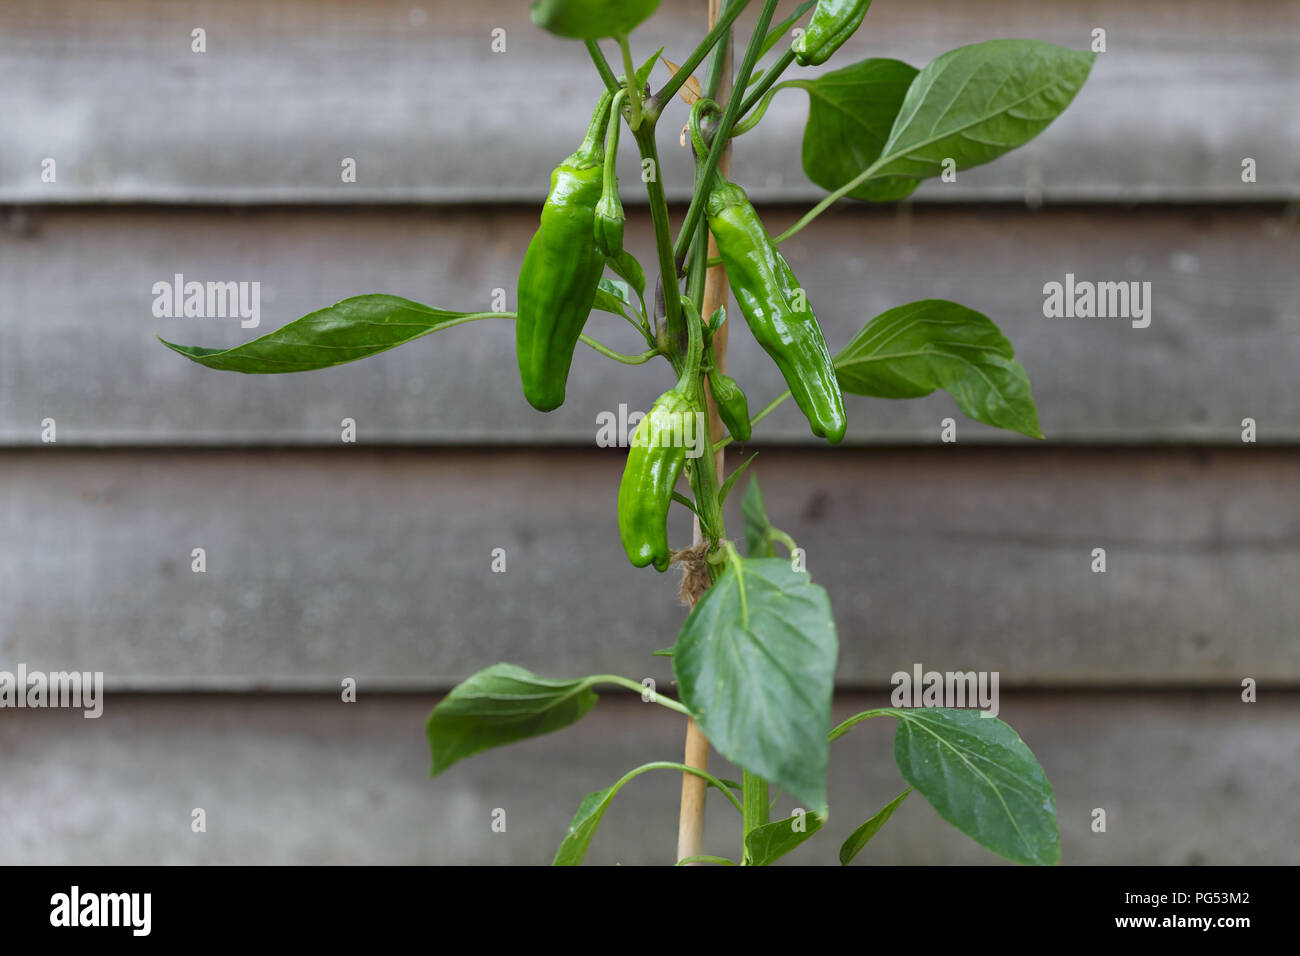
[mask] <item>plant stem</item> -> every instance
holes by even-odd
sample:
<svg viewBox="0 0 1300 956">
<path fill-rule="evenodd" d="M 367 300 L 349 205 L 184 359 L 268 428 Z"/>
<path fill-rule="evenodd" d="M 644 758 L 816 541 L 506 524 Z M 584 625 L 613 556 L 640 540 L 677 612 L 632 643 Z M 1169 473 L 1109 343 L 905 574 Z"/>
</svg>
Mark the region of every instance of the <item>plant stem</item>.
<svg viewBox="0 0 1300 956">
<path fill-rule="evenodd" d="M 702 172 L 705 188 L 694 195 L 673 251 L 675 261 L 684 263 L 687 249 L 694 237 L 694 232 L 703 214 L 708 192 L 707 187 L 719 165 L 722 153 L 728 142 L 741 105 L 741 98 L 744 94 L 743 81 L 753 69 L 761 51 L 761 46 L 776 8 L 778 0 L 765 0 L 756 29 L 751 39 L 740 69 L 741 85 L 736 88 L 729 97 Z"/>
<path fill-rule="evenodd" d="M 743 820 L 742 843 L 742 859 L 744 859 L 744 839 L 750 831 L 769 822 L 769 785 L 763 778 L 746 770 L 742 777 Z"/>
<path fill-rule="evenodd" d="M 644 364 L 660 354 L 659 348 L 653 348 L 639 354 L 629 355 L 617 352 L 598 342 L 585 333 L 580 333 L 580 340 L 601 354 L 624 364 L 631 365 Z"/>
<path fill-rule="evenodd" d="M 796 234 L 837 201 L 861 186 L 874 177 L 885 164 L 881 159 L 877 159 L 860 174 L 841 187 L 829 194 L 793 225 L 774 239 L 776 243 L 782 242 Z"/>
<path fill-rule="evenodd" d="M 612 683 L 645 696 L 649 689 L 634 680 L 617 675 L 601 674 L 588 679 L 590 683 Z M 690 716 L 689 712 L 685 706 L 674 700 L 660 695 L 656 692 L 650 691 L 650 701 L 671 710 L 686 716 Z"/>
<path fill-rule="evenodd" d="M 758 125 L 763 118 L 775 94 L 783 89 L 801 87 L 808 88 L 809 81 L 795 79 L 779 84 L 767 91 L 757 108 L 736 123 L 733 129 L 733 136 L 743 135 Z"/>
<path fill-rule="evenodd" d="M 617 78 L 596 41 L 592 40 L 586 40 L 585 45 L 598 71 L 608 90 L 615 93 L 619 88 Z"/>
<path fill-rule="evenodd" d="M 678 274 L 672 251 L 671 226 L 662 178 L 654 122 L 643 122 L 641 127 L 633 133 L 644 165 L 649 161 L 651 178 L 645 183 L 655 235 L 656 250 L 665 300 L 665 326 L 660 335 L 659 347 L 677 369 L 681 354 L 684 350 L 686 330 L 680 304 Z"/>
<path fill-rule="evenodd" d="M 730 0 L 704 39 L 659 92 L 652 97 L 661 107 L 668 102 L 693 73 L 695 69 L 704 58 L 728 32 L 730 26 L 751 0 Z"/>
<path fill-rule="evenodd" d="M 621 49 L 623 58 L 625 75 L 627 80 L 628 99 L 630 106 L 630 129 L 634 132 L 641 127 L 642 119 L 642 101 L 641 90 L 637 87 L 635 67 L 632 58 L 628 39 L 626 35 L 617 37 L 617 41 Z"/>
<path fill-rule="evenodd" d="M 763 76 L 759 83 L 748 92 L 738 114 L 737 121 L 746 116 L 758 101 L 794 61 L 795 55 L 792 48 L 788 48 Z"/>
</svg>

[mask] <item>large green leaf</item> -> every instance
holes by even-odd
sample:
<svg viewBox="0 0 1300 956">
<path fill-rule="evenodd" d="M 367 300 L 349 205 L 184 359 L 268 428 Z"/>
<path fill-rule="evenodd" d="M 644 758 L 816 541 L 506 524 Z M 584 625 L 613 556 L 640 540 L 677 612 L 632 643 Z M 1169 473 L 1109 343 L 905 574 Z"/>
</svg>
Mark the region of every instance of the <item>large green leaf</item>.
<svg viewBox="0 0 1300 956">
<path fill-rule="evenodd" d="M 940 387 L 952 395 L 961 411 L 977 421 L 1042 439 L 1028 377 L 1022 366 L 1014 360 L 1014 347 L 987 316 L 954 302 L 931 298 L 890 309 L 870 321 L 835 358 L 839 381 L 844 392 L 893 399 L 924 397 Z"/>
<path fill-rule="evenodd" d="M 432 774 L 437 775 L 455 762 L 484 750 L 559 730 L 581 719 L 597 702 L 597 695 L 590 689 L 597 679 L 548 680 L 517 666 L 501 663 L 476 673 L 455 687 L 434 709 L 427 721 L 427 735 L 432 755 Z"/>
<path fill-rule="evenodd" d="M 811 583 L 807 574 L 793 571 L 789 562 L 778 559 L 731 560 L 717 580 L 692 609 L 679 636 L 672 659 L 683 700 L 718 751 L 735 764 L 779 785 L 818 812 L 826 807 L 827 735 L 838 643 L 826 590 Z"/>
<path fill-rule="evenodd" d="M 749 865 L 766 866 L 796 848 L 821 828 L 826 819 L 826 813 L 818 812 L 798 815 L 756 827 L 745 835 L 745 856 Z"/>
<path fill-rule="evenodd" d="M 1096 55 L 1029 39 L 998 39 L 955 49 L 935 59 L 918 74 L 908 90 L 873 173 L 873 177 L 894 175 L 921 179 L 942 173 L 944 159 L 951 159 L 959 170 L 990 161 L 1027 142 L 1043 130 L 1070 104 L 1088 76 Z"/>
<path fill-rule="evenodd" d="M 161 339 L 164 345 L 200 364 L 221 370 L 263 374 L 297 372 L 329 367 L 357 360 L 390 349 L 437 330 L 475 319 L 492 317 L 513 318 L 513 313 L 465 313 L 436 309 L 396 296 L 380 294 L 370 294 L 350 298 L 296 320 L 255 340 L 227 349 L 216 349 L 178 345 Z"/>
<path fill-rule="evenodd" d="M 841 865 L 848 865 L 885 824 L 913 789 L 909 787 L 888 804 L 855 830 L 842 844 L 839 854 Z"/>
<path fill-rule="evenodd" d="M 937 708 L 882 710 L 899 721 L 894 742 L 895 760 L 904 779 L 923 795 L 944 819 L 991 851 L 1020 863 L 1046 865 L 1057 863 L 1061 854 L 1053 790 L 1036 758 L 1014 729 L 997 718 L 986 717 L 976 710 Z"/>
<path fill-rule="evenodd" d="M 918 73 L 916 68 L 897 60 L 874 57 L 813 79 L 792 81 L 784 85 L 801 87 L 810 94 L 809 115 L 803 139 L 802 160 L 805 173 L 815 184 L 832 191 L 848 183 L 878 159 L 909 89 Z M 920 179 L 907 177 L 883 177 L 872 179 L 848 193 L 850 197 L 863 200 L 886 201 L 901 199 L 912 193 L 920 183 Z"/>
</svg>

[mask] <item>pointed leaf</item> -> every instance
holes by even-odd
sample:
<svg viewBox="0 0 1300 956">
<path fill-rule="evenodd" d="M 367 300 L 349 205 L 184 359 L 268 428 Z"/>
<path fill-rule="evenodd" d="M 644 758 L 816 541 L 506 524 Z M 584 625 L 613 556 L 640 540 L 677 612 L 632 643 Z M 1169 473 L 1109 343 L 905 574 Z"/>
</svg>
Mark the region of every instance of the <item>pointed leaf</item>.
<svg viewBox="0 0 1300 956">
<path fill-rule="evenodd" d="M 608 259 L 606 264 L 621 278 L 627 282 L 637 293 L 638 297 L 644 297 L 646 286 L 645 273 L 638 261 L 628 252 L 624 249 L 618 256 Z"/>
<path fill-rule="evenodd" d="M 719 489 L 718 495 L 719 507 L 724 503 L 731 489 L 750 464 L 757 456 L 757 451 L 739 466 L 728 476 Z"/>
<path fill-rule="evenodd" d="M 745 834 L 745 854 L 750 865 L 766 866 L 796 848 L 820 829 L 826 820 L 825 813 L 804 813 L 756 827 Z"/>
<path fill-rule="evenodd" d="M 974 710 L 939 708 L 893 709 L 887 713 L 899 720 L 894 743 L 895 760 L 904 779 L 932 804 L 941 817 L 983 846 L 1017 863 L 1049 865 L 1059 862 L 1060 850 L 1054 795 L 1048 779 L 1029 748 L 1009 725 Z"/>
<path fill-rule="evenodd" d="M 909 787 L 876 814 L 856 829 L 842 845 L 839 854 L 841 865 L 848 865 L 883 826 L 905 799 L 913 790 Z"/>
<path fill-rule="evenodd" d="M 778 559 L 734 559 L 692 609 L 679 636 L 672 660 L 683 701 L 719 752 L 737 765 L 777 784 L 817 811 L 826 807 L 826 770 L 832 687 L 837 654 L 837 637 L 826 590 L 811 583 L 808 574 L 793 571 L 789 562 Z"/>
<path fill-rule="evenodd" d="M 591 678 L 568 680 L 548 680 L 517 666 L 501 663 L 476 673 L 458 685 L 436 706 L 428 719 L 426 730 L 433 761 L 431 773 L 435 776 L 456 762 L 484 750 L 556 731 L 580 720 L 596 704 L 597 696 L 590 688 L 595 681 Z"/>
<path fill-rule="evenodd" d="M 636 71 L 637 89 L 643 89 L 648 81 L 655 64 L 661 57 L 664 47 L 660 47 L 656 52 L 646 59 L 643 63 Z"/>
<path fill-rule="evenodd" d="M 491 317 L 494 313 L 466 313 L 435 309 L 397 296 L 374 294 L 350 298 L 296 320 L 255 340 L 225 350 L 178 345 L 161 339 L 164 345 L 200 364 L 221 370 L 263 374 L 297 372 L 329 367 L 367 357 L 469 319 Z M 510 314 L 502 313 L 501 318 L 511 318 Z"/>
<path fill-rule="evenodd" d="M 1036 137 L 1069 105 L 1089 75 L 1096 54 L 1028 39 L 998 39 L 955 49 L 929 63 L 912 83 L 881 153 L 877 176 L 895 175 L 921 179 L 942 173 L 944 159 L 951 159 L 960 170 L 988 162 Z"/>
<path fill-rule="evenodd" d="M 569 826 L 568 832 L 558 849 L 552 862 L 552 866 L 577 866 L 581 864 L 607 809 L 617 791 L 617 785 L 587 794 L 581 802 Z"/>
<path fill-rule="evenodd" d="M 987 316 L 954 302 L 930 298 L 891 309 L 871 320 L 835 358 L 839 382 L 845 392 L 891 399 L 924 397 L 940 387 L 950 393 L 963 413 L 987 425 L 1012 430 L 1034 438 L 1042 438 L 1027 373 L 1014 359 L 1014 347 Z"/>
</svg>

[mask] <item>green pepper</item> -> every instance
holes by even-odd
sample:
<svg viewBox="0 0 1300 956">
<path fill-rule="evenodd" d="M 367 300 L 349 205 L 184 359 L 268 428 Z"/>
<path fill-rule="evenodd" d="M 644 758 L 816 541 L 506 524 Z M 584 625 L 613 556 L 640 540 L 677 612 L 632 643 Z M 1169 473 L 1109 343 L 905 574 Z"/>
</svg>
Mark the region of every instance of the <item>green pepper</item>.
<svg viewBox="0 0 1300 956">
<path fill-rule="evenodd" d="M 601 98 L 582 145 L 552 172 L 550 191 L 541 214 L 541 223 L 526 252 L 518 281 L 517 358 L 525 398 L 539 411 L 550 411 L 562 405 L 574 350 L 592 308 L 605 262 L 595 240 L 595 210 L 602 194 L 603 140 L 612 98 L 608 92 Z"/>
<path fill-rule="evenodd" d="M 687 358 L 676 386 L 659 397 L 635 430 L 618 493 L 618 521 L 621 539 L 628 558 L 635 567 L 653 566 L 661 572 L 668 568 L 671 558 L 667 537 L 667 517 L 674 489 L 688 456 L 688 444 L 699 446 L 709 438 L 700 398 L 699 372 L 702 336 L 698 315 L 688 299 L 683 299 L 690 336 Z"/>
<path fill-rule="evenodd" d="M 721 420 L 734 440 L 741 442 L 748 441 L 751 435 L 751 426 L 746 396 L 736 381 L 714 368 L 708 374 L 709 387 Z"/>
<path fill-rule="evenodd" d="M 595 211 L 595 238 L 598 249 L 609 258 L 617 257 L 623 250 L 623 245 L 625 214 L 619 195 L 616 167 L 621 125 L 621 106 L 627 95 L 626 90 L 621 90 L 612 98 L 611 119 L 605 141 L 605 152 L 602 194 Z"/>
<path fill-rule="evenodd" d="M 743 189 L 717 175 L 710 191 L 707 208 L 709 224 L 738 303 L 755 338 L 779 367 L 797 404 L 807 418 L 814 435 L 838 444 L 843 438 L 847 427 L 843 399 L 833 362 L 818 322 L 794 273 L 769 236 Z"/>
<path fill-rule="evenodd" d="M 531 18 L 535 24 L 553 33 L 566 38 L 595 40 L 607 37 L 625 36 L 635 27 L 654 13 L 659 5 L 659 0 L 538 0 L 531 6 Z"/>
<path fill-rule="evenodd" d="M 857 29 L 867 13 L 871 0 L 820 0 L 808 25 L 792 45 L 796 60 L 802 66 L 823 64 Z"/>
</svg>

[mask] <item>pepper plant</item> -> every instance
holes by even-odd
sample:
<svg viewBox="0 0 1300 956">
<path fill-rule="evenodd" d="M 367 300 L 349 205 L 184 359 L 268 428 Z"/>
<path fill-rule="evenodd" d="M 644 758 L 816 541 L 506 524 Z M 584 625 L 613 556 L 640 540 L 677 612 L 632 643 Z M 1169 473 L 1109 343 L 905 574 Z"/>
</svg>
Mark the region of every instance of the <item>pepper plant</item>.
<svg viewBox="0 0 1300 956">
<path fill-rule="evenodd" d="M 872 319 L 833 356 L 805 291 L 779 249 L 841 198 L 875 202 L 903 200 L 926 178 L 988 162 L 1036 137 L 1069 104 L 1089 74 L 1094 55 L 1026 39 L 996 39 L 952 50 L 919 69 L 896 59 L 870 58 L 827 73 L 780 80 L 792 66 L 822 65 L 864 21 L 871 0 L 808 1 L 774 25 L 778 0 L 729 0 L 705 35 L 656 92 L 649 81 L 662 50 L 638 64 L 629 35 L 658 8 L 658 0 L 539 0 L 531 10 L 537 25 L 582 42 L 593 64 L 594 111 L 578 149 L 554 170 L 539 228 L 522 262 L 516 312 L 452 312 L 383 293 L 352 297 L 233 349 L 167 346 L 209 368 L 250 373 L 304 372 L 359 359 L 453 326 L 484 319 L 514 319 L 522 396 L 541 413 L 561 406 L 577 342 L 628 365 L 664 358 L 676 384 L 659 398 L 634 432 L 616 502 L 622 544 L 635 567 L 681 565 L 691 609 L 670 651 L 679 699 L 647 691 L 645 699 L 695 721 L 717 750 L 743 770 L 741 783 L 721 780 L 699 765 L 660 760 L 637 768 L 582 801 L 554 858 L 557 864 L 579 864 L 618 790 L 642 773 L 665 768 L 703 779 L 742 815 L 737 860 L 691 855 L 678 861 L 768 865 L 817 832 L 826 819 L 829 744 L 870 717 L 895 720 L 895 761 L 908 788 L 854 831 L 838 852 L 842 864 L 853 859 L 914 789 L 945 819 L 989 849 L 1014 861 L 1049 865 L 1060 858 L 1054 794 L 1032 752 L 1009 725 L 969 709 L 872 709 L 830 726 L 837 639 L 827 592 L 810 580 L 791 535 L 770 526 L 753 482 L 743 499 L 745 558 L 727 536 L 721 506 L 748 462 L 722 478 L 714 456 L 792 396 L 816 436 L 838 444 L 848 427 L 843 394 L 903 400 L 945 389 L 965 414 L 987 424 L 1042 438 L 1028 379 L 1009 342 L 988 317 L 955 302 L 930 299 L 899 305 Z M 426 725 L 434 775 L 486 749 L 557 731 L 583 718 L 597 702 L 596 685 L 610 684 L 642 692 L 642 683 L 612 674 L 558 680 L 500 663 L 468 677 L 435 707 Z M 719 166 L 727 144 L 759 123 L 775 93 L 802 88 L 811 101 L 801 156 L 806 174 L 829 194 L 782 234 L 771 237 L 741 186 L 726 181 Z M 725 307 L 703 316 L 712 235 L 746 326 L 783 374 L 788 388 L 751 417 L 740 384 L 723 373 L 719 331 L 727 320 Z M 645 270 L 623 247 L 624 215 L 614 160 L 623 125 L 639 149 L 655 242 L 657 280 L 647 308 Z M 658 132 L 678 99 L 687 102 L 683 138 L 696 160 L 692 198 L 675 231 L 659 174 Z M 644 351 L 623 355 L 587 334 L 593 309 L 625 318 L 644 341 Z M 668 546 L 667 515 L 675 502 L 695 513 L 698 540 L 675 551 Z M 760 9 L 734 78 L 725 74 L 736 18 L 750 5 Z M 803 805 L 792 817 L 771 821 L 772 784 Z M 730 436 L 710 431 L 707 410 L 715 408 Z M 691 495 L 676 490 L 684 472 Z M 618 74 L 605 55 L 617 49 Z"/>
</svg>

